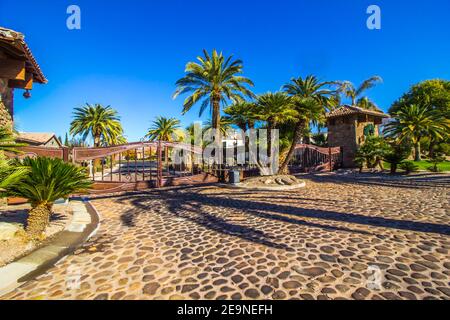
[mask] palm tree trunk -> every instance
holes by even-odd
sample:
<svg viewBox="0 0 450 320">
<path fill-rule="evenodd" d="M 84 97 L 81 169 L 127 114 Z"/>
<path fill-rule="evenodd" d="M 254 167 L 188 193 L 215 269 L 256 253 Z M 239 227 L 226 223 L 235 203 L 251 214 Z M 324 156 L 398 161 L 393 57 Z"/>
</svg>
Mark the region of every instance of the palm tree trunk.
<svg viewBox="0 0 450 320">
<path fill-rule="evenodd" d="M 33 207 L 32 208 L 29 213 L 26 230 L 29 237 L 33 240 L 42 240 L 44 237 L 44 232 L 49 223 L 52 206 L 51 204 L 40 204 Z"/>
<path fill-rule="evenodd" d="M 390 173 L 392 174 L 396 174 L 397 170 L 397 168 L 398 164 L 396 163 L 391 163 L 390 166 L 391 164 Z"/>
<path fill-rule="evenodd" d="M 420 147 L 420 143 L 418 140 L 418 142 L 414 144 L 414 150 L 415 154 L 414 161 L 421 161 Z"/>
<path fill-rule="evenodd" d="M 97 169 L 100 165 L 100 159 L 96 159 L 93 161 L 94 173 L 94 178 L 97 171 Z M 100 137 L 99 135 L 95 135 L 94 138 L 94 148 L 96 148 L 100 147 Z"/>
<path fill-rule="evenodd" d="M 289 163 L 291 162 L 294 155 L 295 149 L 297 144 L 300 140 L 304 125 L 304 121 L 298 121 L 294 129 L 294 135 L 293 139 L 292 144 L 286 157 L 283 163 L 279 169 L 278 175 L 279 174 L 287 173 Z"/>
<path fill-rule="evenodd" d="M 216 129 L 220 129 L 220 98 L 214 97 L 212 99 L 212 108 L 213 106 L 212 115 L 212 128 L 218 130 Z"/>
</svg>

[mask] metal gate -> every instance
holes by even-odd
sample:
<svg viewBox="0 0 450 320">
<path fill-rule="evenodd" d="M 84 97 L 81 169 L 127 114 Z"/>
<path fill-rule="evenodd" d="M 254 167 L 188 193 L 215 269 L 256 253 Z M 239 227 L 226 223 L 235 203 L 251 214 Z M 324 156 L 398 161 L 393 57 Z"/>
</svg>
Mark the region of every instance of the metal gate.
<svg viewBox="0 0 450 320">
<path fill-rule="evenodd" d="M 304 144 L 298 144 L 295 150 L 294 157 L 290 165 L 291 171 L 298 172 L 330 171 L 336 170 L 342 166 L 342 152 L 341 147 L 333 147 L 325 148 L 312 145 Z"/>
<path fill-rule="evenodd" d="M 201 182 L 216 182 L 216 178 L 204 172 L 202 166 L 194 164 L 193 157 L 202 153 L 201 148 L 182 143 L 160 141 L 156 142 L 139 142 L 116 146 L 96 148 L 85 148 L 75 147 L 72 151 L 72 161 L 86 168 L 90 177 L 94 182 L 94 192 L 108 192 L 134 190 L 184 184 L 193 184 Z M 181 153 L 181 161 L 173 161 L 177 153 Z"/>
</svg>

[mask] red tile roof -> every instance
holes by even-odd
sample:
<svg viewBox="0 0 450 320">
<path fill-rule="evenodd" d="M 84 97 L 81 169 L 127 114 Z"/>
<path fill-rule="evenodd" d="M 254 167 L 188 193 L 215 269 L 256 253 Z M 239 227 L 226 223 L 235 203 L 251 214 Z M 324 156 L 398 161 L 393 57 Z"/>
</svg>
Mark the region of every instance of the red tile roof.
<svg viewBox="0 0 450 320">
<path fill-rule="evenodd" d="M 380 111 L 365 109 L 355 106 L 354 106 L 345 105 L 329 113 L 327 113 L 326 117 L 329 118 L 342 117 L 355 114 L 364 114 L 381 117 L 384 118 L 389 118 L 389 116 L 381 111 Z"/>
<path fill-rule="evenodd" d="M 0 27 L 0 43 L 6 43 L 14 52 L 19 53 L 21 57 L 26 59 L 27 64 L 27 68 L 30 69 L 33 74 L 34 80 L 36 82 L 44 84 L 48 82 L 39 66 L 30 49 L 24 40 L 24 35 L 20 33 L 13 30 Z"/>
</svg>

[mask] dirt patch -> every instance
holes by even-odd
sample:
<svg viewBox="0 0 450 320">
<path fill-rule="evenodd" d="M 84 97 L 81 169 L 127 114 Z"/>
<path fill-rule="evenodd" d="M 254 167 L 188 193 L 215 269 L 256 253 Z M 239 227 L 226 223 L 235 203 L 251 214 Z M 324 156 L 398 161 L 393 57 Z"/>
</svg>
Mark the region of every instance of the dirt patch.
<svg viewBox="0 0 450 320">
<path fill-rule="evenodd" d="M 27 204 L 21 205 L 0 207 L 0 222 L 5 223 L 12 224 L 21 228 L 14 238 L 6 240 L 0 240 L 0 267 L 16 260 L 26 255 L 44 244 L 63 230 L 70 221 L 72 214 L 72 212 L 69 205 L 58 204 L 54 206 L 53 212 L 50 223 L 46 230 L 46 241 L 39 243 L 34 243 L 25 241 L 23 235 L 30 206 Z"/>
</svg>

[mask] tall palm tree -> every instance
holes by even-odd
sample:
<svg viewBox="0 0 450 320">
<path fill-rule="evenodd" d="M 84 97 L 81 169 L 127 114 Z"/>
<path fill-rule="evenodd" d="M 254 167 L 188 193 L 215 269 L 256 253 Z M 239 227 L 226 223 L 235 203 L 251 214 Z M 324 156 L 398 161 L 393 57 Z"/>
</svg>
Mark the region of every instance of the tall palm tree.
<svg viewBox="0 0 450 320">
<path fill-rule="evenodd" d="M 407 105 L 402 107 L 393 114 L 394 120 L 386 125 L 384 132 L 387 136 L 399 139 L 399 141 L 409 141 L 414 145 L 415 161 L 421 161 L 421 156 L 420 143 L 422 138 L 426 136 L 430 136 L 437 139 L 442 139 L 447 135 L 450 128 L 448 120 L 434 112 L 426 106 L 420 105 Z"/>
<path fill-rule="evenodd" d="M 383 81 L 381 77 L 377 76 L 374 76 L 369 78 L 364 81 L 357 87 L 354 86 L 354 84 L 348 81 L 341 82 L 341 90 L 344 94 L 344 95 L 352 100 L 352 105 L 356 106 L 365 107 L 371 107 L 374 105 L 366 103 L 368 99 L 365 101 L 357 98 L 363 98 L 362 95 L 365 91 L 373 87 L 378 83 Z"/>
<path fill-rule="evenodd" d="M 295 125 L 290 148 L 279 170 L 279 173 L 283 173 L 287 171 L 288 166 L 294 156 L 295 148 L 307 126 L 312 122 L 318 123 L 322 120 L 329 105 L 330 97 L 337 95 L 337 90 L 331 88 L 339 83 L 335 82 L 320 82 L 317 77 L 313 75 L 310 75 L 303 79 L 302 77 L 292 79 L 290 83 L 286 84 L 283 88 L 285 92 L 293 97 L 293 109 L 298 113 L 295 121 Z"/>
<path fill-rule="evenodd" d="M 185 72 L 187 74 L 176 82 L 177 88 L 173 96 L 174 99 L 181 94 L 191 93 L 183 102 L 183 114 L 187 112 L 196 104 L 200 101 L 200 115 L 202 115 L 206 108 L 209 106 L 212 112 L 212 127 L 219 130 L 220 122 L 220 116 L 221 106 L 229 101 L 236 102 L 244 101 L 244 97 L 253 97 L 253 93 L 246 86 L 253 86 L 253 82 L 249 79 L 242 76 L 243 70 L 243 64 L 241 60 L 233 60 L 233 56 L 225 57 L 214 49 L 211 55 L 205 50 L 203 50 L 204 57 L 197 57 L 198 62 L 190 62 L 186 65 Z"/>
<path fill-rule="evenodd" d="M 73 114 L 75 119 L 71 122 L 70 131 L 70 135 L 81 135 L 83 140 L 86 140 L 90 135 L 93 139 L 94 147 L 99 147 L 103 144 L 110 145 L 120 136 L 123 135 L 123 129 L 117 111 L 113 109 L 109 106 L 105 107 L 99 104 L 91 105 L 87 103 L 85 107 L 76 108 Z"/>
<path fill-rule="evenodd" d="M 60 198 L 67 198 L 71 194 L 78 192 L 83 192 L 89 189 L 92 183 L 86 174 L 83 168 L 67 163 L 60 159 L 54 159 L 43 157 L 36 158 L 24 158 L 22 165 L 28 168 L 28 171 L 20 182 L 8 188 L 8 194 L 28 199 L 32 207 L 29 213 L 26 230 L 32 240 L 39 240 L 43 238 L 43 233 L 49 223 L 49 219 L 51 215 L 53 203 Z"/>
<path fill-rule="evenodd" d="M 150 139 L 150 141 L 160 140 L 169 142 L 174 141 L 177 136 L 177 132 L 180 127 L 180 121 L 175 118 L 168 118 L 160 116 L 159 115 L 153 123 L 145 137 Z"/>
</svg>

